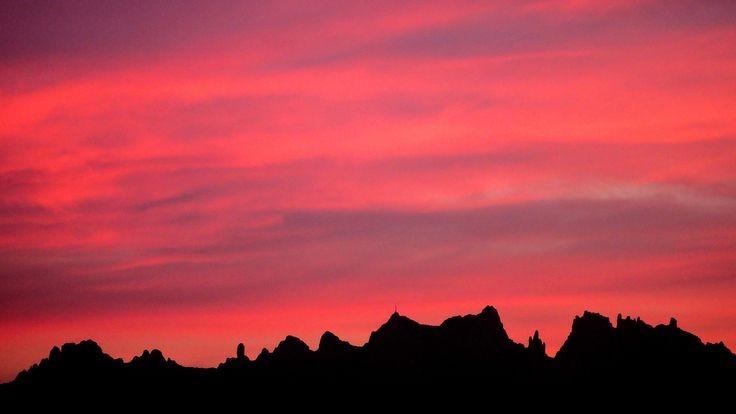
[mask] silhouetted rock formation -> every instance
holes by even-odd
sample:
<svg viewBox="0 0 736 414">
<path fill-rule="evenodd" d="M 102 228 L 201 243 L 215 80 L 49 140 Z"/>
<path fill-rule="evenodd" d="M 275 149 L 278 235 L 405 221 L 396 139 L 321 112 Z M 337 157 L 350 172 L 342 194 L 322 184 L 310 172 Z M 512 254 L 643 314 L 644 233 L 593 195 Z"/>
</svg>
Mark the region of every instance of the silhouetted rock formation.
<svg viewBox="0 0 736 414">
<path fill-rule="evenodd" d="M 267 364 L 269 368 L 276 369 L 280 371 L 289 370 L 303 370 L 307 364 L 311 362 L 312 352 L 306 343 L 296 337 L 289 335 L 277 345 L 275 349 L 263 359 L 258 359 L 261 364 Z"/>
<path fill-rule="evenodd" d="M 539 336 L 539 332 L 535 330 L 533 337 L 529 337 L 528 344 L 527 348 L 530 355 L 534 358 L 538 359 L 542 359 L 546 357 L 546 344 L 541 340 Z"/>
<path fill-rule="evenodd" d="M 115 359 L 104 353 L 99 345 L 91 340 L 84 340 L 77 344 L 71 343 L 64 344 L 60 349 L 54 346 L 50 352 L 49 357 L 42 360 L 25 371 L 19 373 L 14 383 L 33 386 L 51 386 L 68 382 L 77 382 L 83 384 L 92 384 L 113 375 L 124 366 L 123 359 Z"/>
<path fill-rule="evenodd" d="M 243 343 L 239 343 L 236 349 L 236 358 L 227 358 L 225 362 L 218 365 L 218 369 L 233 370 L 242 370 L 251 362 L 245 354 L 245 346 Z"/>
<path fill-rule="evenodd" d="M 128 365 L 129 367 L 139 369 L 153 370 L 177 368 L 181 367 L 176 362 L 169 359 L 165 359 L 161 351 L 157 349 L 153 349 L 152 351 L 144 350 L 141 356 L 137 356 L 132 359 Z"/>
<path fill-rule="evenodd" d="M 321 336 L 318 348 L 318 352 L 325 355 L 336 355 L 349 353 L 357 349 L 357 348 L 346 341 L 340 340 L 336 335 L 329 331 L 327 331 Z"/>
<path fill-rule="evenodd" d="M 511 341 L 504 329 L 496 310 L 489 306 L 478 315 L 468 315 L 449 318 L 439 326 L 423 325 L 397 313 L 392 314 L 388 321 L 372 334 L 365 347 L 367 351 L 384 357 L 390 355 L 401 358 L 402 364 L 425 358 L 449 357 L 454 358 L 488 358 L 495 354 L 522 350 L 524 347 Z"/>
<path fill-rule="evenodd" d="M 273 357 L 282 360 L 297 360 L 308 356 L 311 352 L 307 344 L 298 338 L 290 335 L 288 335 L 284 340 L 280 342 L 274 350 L 272 354 Z"/>
<path fill-rule="evenodd" d="M 248 360 L 243 343 L 237 346 L 235 358 L 229 358 L 215 369 L 186 368 L 163 356 L 160 350 L 145 351 L 127 364 L 104 353 L 97 344 L 89 340 L 52 348 L 49 357 L 18 375 L 15 381 L 0 387 L 1 392 L 85 386 L 90 389 L 155 390 L 164 386 L 173 389 L 194 389 L 205 392 L 224 387 L 270 388 L 274 384 L 281 384 L 284 390 L 329 383 L 333 387 L 352 387 L 358 384 L 367 389 L 386 382 L 442 387 L 485 384 L 540 391 L 570 384 L 589 389 L 603 385 L 638 384 L 643 387 L 661 386 L 698 388 L 736 385 L 736 356 L 722 344 L 704 344 L 695 336 L 680 329 L 673 317 L 667 325 L 650 326 L 637 318 L 617 316 L 615 328 L 607 317 L 587 311 L 575 319 L 569 336 L 554 358 L 548 357 L 538 331 L 529 337 L 527 347 L 514 342 L 508 337 L 496 309 L 488 305 L 480 314 L 451 317 L 438 326 L 421 324 L 395 312 L 386 322 L 370 335 L 368 342 L 362 347 L 352 345 L 328 331 L 322 335 L 317 351 L 313 351 L 300 339 L 289 335 L 271 352 L 264 348 L 255 361 Z"/>
<path fill-rule="evenodd" d="M 245 347 L 243 343 L 239 343 L 237 347 L 236 354 L 236 358 L 239 360 L 245 359 Z"/>
<path fill-rule="evenodd" d="M 317 354 L 322 363 L 333 369 L 338 368 L 336 365 L 346 364 L 355 359 L 359 354 L 361 348 L 339 339 L 336 335 L 329 331 L 326 331 L 320 338 Z"/>
<path fill-rule="evenodd" d="M 585 311 L 582 316 L 576 316 L 573 322 L 571 332 L 555 357 L 556 361 L 567 367 L 574 369 L 581 367 L 595 366 L 595 369 L 600 369 L 599 364 L 615 363 L 602 357 L 610 353 L 612 348 L 613 327 L 608 318 L 596 313 Z"/>
<path fill-rule="evenodd" d="M 259 354 L 256 359 L 256 362 L 265 361 L 269 359 L 271 354 L 269 350 L 265 348 L 263 348 Z"/>
<path fill-rule="evenodd" d="M 386 367 L 391 366 L 396 368 L 400 366 L 405 368 L 414 366 L 425 358 L 433 345 L 436 327 L 432 327 L 420 324 L 406 317 L 394 312 L 385 323 L 370 335 L 368 342 L 364 348 L 373 365 Z"/>
<path fill-rule="evenodd" d="M 676 319 L 672 318 L 668 325 L 659 325 L 652 327 L 639 319 L 623 318 L 619 313 L 615 329 L 607 317 L 586 311 L 583 316 L 575 318 L 570 335 L 555 357 L 555 362 L 563 373 L 570 379 L 595 378 L 628 378 L 630 382 L 644 383 L 654 381 L 693 381 L 696 377 L 701 381 L 709 381 L 726 371 L 736 374 L 736 357 L 729 351 L 724 352 L 725 347 L 702 343 L 699 338 L 678 328 Z"/>
</svg>

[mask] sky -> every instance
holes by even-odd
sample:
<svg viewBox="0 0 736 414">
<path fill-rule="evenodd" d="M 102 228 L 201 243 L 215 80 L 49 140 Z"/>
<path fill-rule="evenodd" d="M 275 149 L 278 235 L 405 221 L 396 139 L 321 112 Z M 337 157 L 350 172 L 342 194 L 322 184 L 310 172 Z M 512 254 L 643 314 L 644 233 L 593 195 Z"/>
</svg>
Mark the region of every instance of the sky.
<svg viewBox="0 0 736 414">
<path fill-rule="evenodd" d="M 10 1 L 0 2 L 0 381 L 7 381 L 62 343 L 93 338 L 111 355 L 128 359 L 154 346 L 184 365 L 213 366 L 234 354 L 237 342 L 244 342 L 250 358 L 292 333 L 314 348 L 325 329 L 359 346 L 398 307 L 399 312 L 427 324 L 495 305 L 512 339 L 522 343 L 537 328 L 552 356 L 566 339 L 574 316 L 591 309 L 614 318 L 618 312 L 656 324 L 675 316 L 682 328 L 736 350 L 736 5 L 730 1 L 373 1 L 369 2 L 123 1 Z"/>
</svg>

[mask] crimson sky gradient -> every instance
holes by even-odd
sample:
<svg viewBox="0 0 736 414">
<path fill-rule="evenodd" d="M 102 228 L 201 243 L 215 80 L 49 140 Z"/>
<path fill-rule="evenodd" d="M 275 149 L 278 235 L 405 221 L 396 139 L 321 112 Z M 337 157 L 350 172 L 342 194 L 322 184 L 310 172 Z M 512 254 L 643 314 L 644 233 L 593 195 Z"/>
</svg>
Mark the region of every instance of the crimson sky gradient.
<svg viewBox="0 0 736 414">
<path fill-rule="evenodd" d="M 214 366 L 233 354 L 237 342 L 244 341 L 249 356 L 293 333 L 314 347 L 325 328 L 359 345 L 394 309 L 429 324 L 454 314 L 477 312 L 486 304 L 496 305 L 512 338 L 521 342 L 536 328 L 554 353 L 564 340 L 574 316 L 587 309 L 615 316 L 620 311 L 658 324 L 675 315 L 683 328 L 736 349 L 736 3 L 729 1 L 522 1 L 372 2 L 70 1 L 4 1 L 0 3 L 0 380 L 5 381 L 46 354 L 52 345 L 94 337 L 112 355 L 128 358 L 154 346 L 184 365 Z"/>
</svg>

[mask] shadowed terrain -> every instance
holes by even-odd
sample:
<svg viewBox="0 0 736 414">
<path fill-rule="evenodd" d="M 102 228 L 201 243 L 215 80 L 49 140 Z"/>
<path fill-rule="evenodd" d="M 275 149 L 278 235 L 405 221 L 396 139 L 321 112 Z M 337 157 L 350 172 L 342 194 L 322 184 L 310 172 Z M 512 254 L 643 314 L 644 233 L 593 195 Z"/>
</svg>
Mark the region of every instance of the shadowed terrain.
<svg viewBox="0 0 736 414">
<path fill-rule="evenodd" d="M 14 396 L 55 391 L 81 396 L 93 389 L 96 396 L 112 393 L 163 398 L 167 391 L 194 391 L 198 396 L 227 395 L 236 390 L 248 390 L 254 397 L 277 390 L 288 393 L 326 389 L 369 395 L 387 387 L 426 393 L 432 390 L 457 391 L 472 386 L 492 386 L 494 390 L 529 391 L 558 391 L 572 387 L 579 390 L 616 385 L 648 390 L 685 389 L 726 397 L 736 382 L 736 356 L 722 344 L 703 343 L 698 337 L 679 328 L 674 318 L 666 325 L 651 326 L 640 320 L 618 315 L 615 327 L 607 317 L 587 311 L 574 319 L 570 334 L 554 359 L 546 355 L 544 343 L 536 330 L 525 345 L 516 343 L 509 338 L 495 308 L 488 306 L 478 314 L 451 317 L 438 326 L 424 325 L 396 312 L 374 332 L 364 346 L 354 346 L 328 331 L 323 334 L 317 350 L 312 350 L 298 338 L 289 335 L 271 351 L 264 349 L 254 361 L 247 358 L 244 344 L 237 345 L 235 358 L 228 358 L 216 368 L 189 368 L 165 358 L 160 350 L 145 351 L 128 362 L 108 356 L 92 339 L 53 348 L 48 357 L 19 374 L 15 380 L 0 387 L 3 395 Z"/>
</svg>

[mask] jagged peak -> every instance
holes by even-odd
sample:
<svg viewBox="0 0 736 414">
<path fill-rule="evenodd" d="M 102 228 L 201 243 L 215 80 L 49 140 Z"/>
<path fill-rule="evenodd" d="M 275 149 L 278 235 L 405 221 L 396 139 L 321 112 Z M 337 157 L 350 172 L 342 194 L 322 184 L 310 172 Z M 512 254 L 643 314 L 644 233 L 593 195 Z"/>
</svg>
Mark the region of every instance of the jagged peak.
<svg viewBox="0 0 736 414">
<path fill-rule="evenodd" d="M 140 358 L 144 359 L 148 359 L 154 361 L 164 361 L 165 359 L 162 352 L 158 349 L 152 349 L 149 353 L 148 349 L 144 350 Z"/>
<path fill-rule="evenodd" d="M 55 360 L 61 356 L 61 351 L 59 347 L 54 345 L 49 354 L 49 359 L 51 360 Z"/>
<path fill-rule="evenodd" d="M 340 338 L 333 333 L 329 331 L 325 331 L 322 335 L 319 342 L 318 350 L 323 350 L 330 347 L 345 341 L 340 340 Z"/>
<path fill-rule="evenodd" d="M 279 346 L 284 345 L 289 345 L 293 344 L 306 345 L 301 339 L 295 336 L 291 335 L 287 335 L 284 340 L 282 340 L 279 344 Z"/>
<path fill-rule="evenodd" d="M 336 339 L 339 340 L 339 338 L 337 335 L 330 331 L 325 331 L 321 336 L 321 341 L 324 340 L 332 340 Z"/>
<path fill-rule="evenodd" d="M 486 305 L 482 310 L 480 314 L 487 317 L 492 317 L 496 318 L 500 320 L 500 316 L 496 308 L 490 305 Z"/>
<path fill-rule="evenodd" d="M 321 336 L 317 352 L 323 353 L 333 353 L 335 352 L 340 353 L 349 350 L 357 349 L 358 347 L 355 346 L 346 341 L 342 340 L 332 332 L 327 331 Z"/>
<path fill-rule="evenodd" d="M 478 318 L 492 322 L 493 322 L 503 327 L 498 311 L 492 306 L 485 306 L 479 314 L 468 314 L 461 316 L 459 315 L 451 317 L 444 321 L 445 322 L 464 319 L 478 319 Z"/>
<path fill-rule="evenodd" d="M 395 311 L 391 315 L 387 321 L 387 322 L 382 325 L 379 329 L 380 330 L 386 327 L 397 326 L 408 326 L 406 325 L 416 326 L 420 325 L 419 323 L 406 316 L 402 315 Z"/>
<path fill-rule="evenodd" d="M 103 354 L 103 350 L 95 341 L 90 339 L 80 341 L 79 343 L 66 343 L 62 345 L 61 350 L 62 353 L 68 352 L 81 351 L 93 353 L 98 354 Z"/>
<path fill-rule="evenodd" d="M 616 321 L 616 330 L 628 330 L 632 329 L 641 330 L 645 330 L 652 329 L 652 326 L 643 321 L 642 321 L 640 317 L 632 318 L 631 316 L 627 316 L 624 318 L 619 314 Z"/>
<path fill-rule="evenodd" d="M 386 344 L 386 341 L 394 343 L 401 338 L 406 338 L 408 336 L 424 335 L 429 330 L 435 329 L 435 327 L 421 324 L 405 316 L 401 315 L 395 311 L 384 324 L 380 326 L 377 330 L 372 332 L 367 343 L 369 347 L 374 346 L 379 343 Z"/>
<path fill-rule="evenodd" d="M 544 347 L 544 343 L 540 338 L 539 331 L 535 329 L 533 336 L 529 336 L 528 340 L 529 346 L 530 347 L 535 344 L 540 344 Z"/>
<path fill-rule="evenodd" d="M 409 317 L 400 314 L 396 311 L 392 313 L 387 321 L 387 322 L 400 321 L 405 321 L 409 320 L 413 322 Z"/>
<path fill-rule="evenodd" d="M 598 313 L 585 310 L 582 316 L 576 316 L 573 322 L 573 331 L 575 331 L 577 325 L 578 328 L 585 326 L 590 327 L 594 326 L 604 328 L 614 328 L 609 318 L 603 315 Z"/>
<path fill-rule="evenodd" d="M 307 344 L 297 337 L 291 335 L 287 335 L 284 340 L 281 341 L 274 350 L 273 353 L 274 355 L 281 354 L 289 354 L 294 353 L 311 352 Z"/>
<path fill-rule="evenodd" d="M 61 347 L 55 346 L 50 350 L 48 361 L 57 361 L 68 358 L 77 358 L 108 359 L 112 360 L 113 358 L 103 352 L 102 348 L 94 341 L 90 339 L 83 340 L 78 343 L 74 343 L 72 342 L 63 344 Z"/>
<path fill-rule="evenodd" d="M 457 333 L 458 330 L 467 332 L 466 334 L 474 332 L 483 335 L 492 335 L 504 341 L 509 341 L 508 336 L 500 319 L 500 315 L 494 307 L 490 306 L 486 306 L 479 314 L 470 314 L 462 316 L 456 316 L 446 319 L 439 327 L 449 329 Z"/>
<path fill-rule="evenodd" d="M 528 340 L 528 347 L 527 345 L 528 350 L 532 352 L 533 355 L 544 356 L 546 355 L 546 345 L 540 338 L 538 330 L 535 330 L 533 336 L 530 336 Z"/>
<path fill-rule="evenodd" d="M 165 358 L 162 352 L 158 349 L 153 349 L 150 351 L 145 349 L 140 356 L 136 356 L 132 358 L 129 364 L 132 366 L 143 367 L 172 366 L 180 366 L 174 361 L 169 358 Z"/>
<path fill-rule="evenodd" d="M 729 348 L 725 345 L 723 341 L 720 341 L 716 343 L 705 343 L 705 347 L 708 349 L 713 350 L 719 353 L 719 354 L 728 355 L 732 357 L 733 357 L 733 354 Z"/>
<path fill-rule="evenodd" d="M 258 356 L 256 357 L 256 361 L 262 361 L 268 359 L 271 355 L 270 351 L 267 348 L 263 347 Z"/>
</svg>

